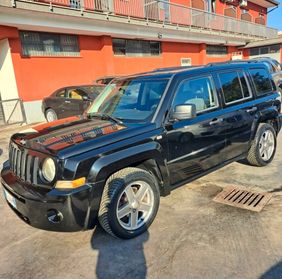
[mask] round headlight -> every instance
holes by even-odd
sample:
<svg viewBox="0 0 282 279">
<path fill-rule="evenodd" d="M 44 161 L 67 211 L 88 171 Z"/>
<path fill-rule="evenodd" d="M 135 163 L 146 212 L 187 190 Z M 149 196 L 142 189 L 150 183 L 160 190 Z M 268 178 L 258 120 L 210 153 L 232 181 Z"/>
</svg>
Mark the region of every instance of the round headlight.
<svg viewBox="0 0 282 279">
<path fill-rule="evenodd" d="M 42 167 L 42 175 L 45 180 L 49 182 L 52 182 L 54 179 L 56 174 L 56 170 L 55 163 L 52 158 L 48 158 L 44 160 Z"/>
</svg>

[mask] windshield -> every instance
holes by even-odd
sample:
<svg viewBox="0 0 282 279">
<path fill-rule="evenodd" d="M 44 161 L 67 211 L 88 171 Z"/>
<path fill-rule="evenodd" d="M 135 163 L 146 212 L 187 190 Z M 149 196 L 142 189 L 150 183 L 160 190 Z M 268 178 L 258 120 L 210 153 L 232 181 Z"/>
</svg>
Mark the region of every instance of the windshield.
<svg viewBox="0 0 282 279">
<path fill-rule="evenodd" d="M 158 105 L 168 83 L 168 79 L 142 79 L 135 78 L 129 79 L 117 80 L 107 86 L 104 91 L 100 94 L 90 107 L 87 114 L 106 114 L 121 120 L 136 122 L 145 122 L 150 121 Z"/>
</svg>

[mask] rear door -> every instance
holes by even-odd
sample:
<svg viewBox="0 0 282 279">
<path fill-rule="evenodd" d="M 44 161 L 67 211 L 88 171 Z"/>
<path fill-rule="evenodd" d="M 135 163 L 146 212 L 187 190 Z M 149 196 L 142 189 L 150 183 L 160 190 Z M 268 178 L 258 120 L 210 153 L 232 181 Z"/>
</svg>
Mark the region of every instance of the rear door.
<svg viewBox="0 0 282 279">
<path fill-rule="evenodd" d="M 197 114 L 196 118 L 171 122 L 166 125 L 168 148 L 168 166 L 170 174 L 171 184 L 176 184 L 201 174 L 211 168 L 217 165 L 222 161 L 221 157 L 225 147 L 225 128 L 222 121 L 221 114 L 222 109 L 218 100 L 215 85 L 211 74 L 204 74 L 204 75 L 185 79 L 180 82 L 172 105 L 172 111 L 176 105 L 187 104 L 193 104 L 196 106 Z"/>
<path fill-rule="evenodd" d="M 225 126 L 226 140 L 226 148 L 224 154 L 224 161 L 226 161 L 237 157 L 247 152 L 249 148 L 249 144 L 252 133 L 252 126 L 257 115 L 258 109 L 252 93 L 250 83 L 246 72 L 240 69 L 228 70 L 217 73 L 216 74 L 217 81 L 221 92 L 224 109 L 223 108 L 224 113 L 222 117 Z"/>
</svg>

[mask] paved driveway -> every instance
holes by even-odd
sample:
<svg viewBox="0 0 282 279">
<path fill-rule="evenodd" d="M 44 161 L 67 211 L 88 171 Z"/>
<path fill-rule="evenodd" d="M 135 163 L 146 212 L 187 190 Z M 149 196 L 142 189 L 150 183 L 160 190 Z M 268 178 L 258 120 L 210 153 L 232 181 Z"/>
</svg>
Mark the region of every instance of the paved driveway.
<svg viewBox="0 0 282 279">
<path fill-rule="evenodd" d="M 29 278 L 76 278 L 158 278 L 162 279 L 169 278 L 261 278 L 265 279 L 282 278 L 282 136 L 279 140 L 279 148 L 275 160 L 270 166 L 263 168 L 256 168 L 234 163 L 216 172 L 176 190 L 170 196 L 161 199 L 161 204 L 159 212 L 155 221 L 147 233 L 136 239 L 125 241 L 112 238 L 102 231 L 99 227 L 94 231 L 71 233 L 63 233 L 47 232 L 31 228 L 16 217 L 3 200 L 3 195 L 0 199 L 0 278 L 24 279 Z M 227 185 L 238 185 L 250 188 L 274 192 L 275 196 L 260 214 L 219 204 L 213 203 L 212 198 Z M 19 126 L 0 131 L 0 154 L 2 149 L 4 153 L 0 157 L 0 164 L 7 158 L 8 139 L 10 134 L 19 130 Z"/>
</svg>

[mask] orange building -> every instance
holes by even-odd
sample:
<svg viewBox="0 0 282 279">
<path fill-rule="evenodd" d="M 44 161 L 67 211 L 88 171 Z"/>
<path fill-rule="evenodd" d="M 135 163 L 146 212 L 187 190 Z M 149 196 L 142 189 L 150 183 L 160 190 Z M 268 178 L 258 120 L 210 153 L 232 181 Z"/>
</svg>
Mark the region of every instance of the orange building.
<svg viewBox="0 0 282 279">
<path fill-rule="evenodd" d="M 66 85 L 91 84 L 98 76 L 113 75 L 126 75 L 164 67 L 205 64 L 210 62 L 230 60 L 239 47 L 253 41 L 277 38 L 277 30 L 267 27 L 267 9 L 277 6 L 278 2 L 274 0 L 168 0 L 159 1 L 149 0 L 7 0 L 0 0 L 0 72 L 0 118 L 13 122 L 20 118 L 18 99 L 22 100 L 22 107 L 28 122 L 40 121 L 44 119 L 41 109 L 41 100 L 58 88 Z"/>
</svg>

